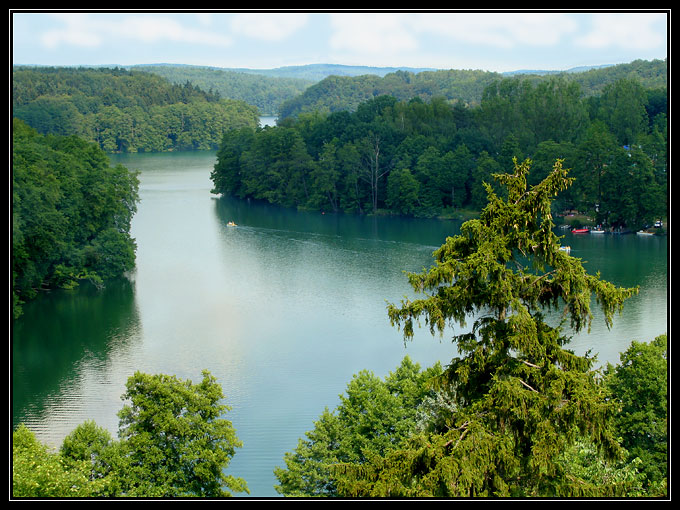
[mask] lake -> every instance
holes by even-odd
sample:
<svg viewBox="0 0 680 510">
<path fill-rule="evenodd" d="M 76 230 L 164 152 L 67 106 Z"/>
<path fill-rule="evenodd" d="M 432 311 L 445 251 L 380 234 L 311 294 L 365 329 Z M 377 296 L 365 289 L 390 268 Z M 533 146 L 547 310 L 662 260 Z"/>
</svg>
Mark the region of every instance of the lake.
<svg viewBox="0 0 680 510">
<path fill-rule="evenodd" d="M 407 355 L 424 367 L 453 358 L 457 351 L 447 339 L 433 338 L 425 328 L 417 332 L 414 341 L 404 345 L 400 331 L 389 324 L 385 305 L 412 294 L 403 271 L 418 271 L 432 264 L 431 254 L 448 236 L 457 234 L 460 222 L 304 212 L 212 195 L 209 175 L 215 161 L 215 152 L 115 155 L 111 161 L 140 171 L 140 203 L 132 224 L 132 235 L 137 241 L 137 268 L 128 278 L 109 283 L 101 292 L 85 284 L 72 291 L 53 291 L 24 306 L 24 315 L 13 324 L 12 361 L 12 424 L 26 423 L 41 441 L 56 447 L 77 424 L 92 419 L 116 436 L 126 379 L 136 371 L 171 374 L 197 382 L 207 368 L 222 386 L 230 410 L 227 414 L 244 446 L 237 450 L 227 471 L 246 480 L 253 497 L 276 497 L 274 467 L 284 466 L 283 457 L 312 426 L 326 406 L 332 410 L 354 374 L 366 368 L 383 378 Z M 640 295 L 631 298 L 608 331 L 594 302 L 595 316 L 591 332 L 577 335 L 569 345 L 580 354 L 592 348 L 601 363 L 616 362 L 632 340 L 647 341 L 667 331 L 668 238 L 630 235 L 566 235 L 562 244 L 571 246 L 571 255 L 584 259 L 587 270 L 621 286 L 641 285 Z"/>
</svg>

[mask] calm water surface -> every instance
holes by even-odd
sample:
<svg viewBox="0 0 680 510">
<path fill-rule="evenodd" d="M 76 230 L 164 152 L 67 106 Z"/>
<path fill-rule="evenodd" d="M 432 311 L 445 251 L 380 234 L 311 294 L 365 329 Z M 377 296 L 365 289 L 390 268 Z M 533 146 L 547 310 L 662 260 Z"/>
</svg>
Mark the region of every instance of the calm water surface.
<svg viewBox="0 0 680 510">
<path fill-rule="evenodd" d="M 456 356 L 455 347 L 421 329 L 406 347 L 399 331 L 388 324 L 386 301 L 397 302 L 411 291 L 402 271 L 417 271 L 432 264 L 431 253 L 450 235 L 458 233 L 459 222 L 367 217 L 299 212 L 211 195 L 210 173 L 216 157 L 213 152 L 116 156 L 111 160 L 141 171 L 139 210 L 133 219 L 132 234 L 137 243 L 137 269 L 126 279 L 110 283 L 103 292 L 84 285 L 73 291 L 52 292 L 25 306 L 25 315 L 13 324 L 12 370 L 13 424 L 25 422 L 42 441 L 56 447 L 77 424 L 91 418 L 116 435 L 125 382 L 135 371 L 172 374 L 198 382 L 207 368 L 221 384 L 231 411 L 227 414 L 244 444 L 231 461 L 229 472 L 246 480 L 254 497 L 277 496 L 273 471 L 324 410 L 334 408 L 352 375 L 365 368 L 382 377 L 396 368 L 406 354 L 424 367 Z M 577 335 L 570 346 L 579 353 L 592 350 L 601 362 L 615 362 L 632 340 L 648 341 L 667 330 L 667 238 L 634 236 L 566 236 L 562 243 L 571 245 L 573 255 L 583 259 L 589 272 L 601 271 L 603 278 L 623 286 L 641 285 L 641 293 L 627 302 L 623 315 L 616 318 L 614 328 L 609 332 L 596 311 L 591 333 Z"/>
</svg>

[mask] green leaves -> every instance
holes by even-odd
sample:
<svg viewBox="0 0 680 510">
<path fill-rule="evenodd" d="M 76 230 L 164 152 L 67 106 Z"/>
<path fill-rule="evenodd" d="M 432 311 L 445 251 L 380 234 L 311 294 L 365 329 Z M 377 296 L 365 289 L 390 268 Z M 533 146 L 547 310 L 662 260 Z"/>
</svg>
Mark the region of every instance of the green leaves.
<svg viewBox="0 0 680 510">
<path fill-rule="evenodd" d="M 382 380 L 367 370 L 360 372 L 348 383 L 346 393 L 340 396 L 340 403 L 332 413 L 327 408 L 315 423 L 314 429 L 306 433 L 305 439 L 300 439 L 295 450 L 285 454 L 286 468 L 276 468 L 275 473 L 280 484 L 274 488 L 286 496 L 317 496 L 334 497 L 339 495 L 337 485 L 346 466 L 363 466 L 371 459 L 379 459 L 395 448 L 418 427 L 418 408 L 425 398 L 433 395 L 428 383 L 442 371 L 438 365 L 422 372 L 419 365 L 412 362 L 407 355 L 396 370 Z"/>
<path fill-rule="evenodd" d="M 138 372 L 128 380 L 126 393 L 122 396 L 132 402 L 120 411 L 120 436 L 125 440 L 131 472 L 130 492 L 144 494 L 149 484 L 164 496 L 229 496 L 231 491 L 248 491 L 244 480 L 226 476 L 222 471 L 241 444 L 230 422 L 220 417 L 229 408 L 219 402 L 223 397 L 220 387 L 208 372 L 204 370 L 202 382 L 196 385 L 164 374 L 152 376 Z"/>
<path fill-rule="evenodd" d="M 13 496 L 18 497 L 70 497 L 74 496 L 155 497 L 228 497 L 234 492 L 248 492 L 246 481 L 224 473 L 237 448 L 242 446 L 231 423 L 222 417 L 229 408 L 220 402 L 224 399 L 220 384 L 205 370 L 202 381 L 197 384 L 168 375 L 149 375 L 138 372 L 128 379 L 126 393 L 122 396 L 131 402 L 120 411 L 119 441 L 113 441 L 108 432 L 90 421 L 79 426 L 65 438 L 59 454 L 49 453 L 22 424 L 13 434 Z"/>
<path fill-rule="evenodd" d="M 640 470 L 648 477 L 647 485 L 661 482 L 668 476 L 668 368 L 667 335 L 661 335 L 648 344 L 635 341 L 621 356 L 621 363 L 616 366 L 608 365 L 605 377 L 605 382 L 617 407 L 615 421 L 617 428 L 623 439 L 622 445 L 626 448 L 630 459 L 639 458 L 643 461 Z"/>
<path fill-rule="evenodd" d="M 13 268 L 15 301 L 17 305 L 34 296 L 42 287 L 58 287 L 71 288 L 84 278 L 100 284 L 102 280 L 120 276 L 134 267 L 135 245 L 129 234 L 131 221 L 139 199 L 137 176 L 122 166 L 111 167 L 105 154 L 96 146 L 73 137 L 41 136 L 21 122 L 15 119 L 12 157 L 13 199 L 12 207 L 13 225 Z M 21 309 L 15 306 L 15 316 L 19 315 Z"/>
<path fill-rule="evenodd" d="M 12 496 L 18 498 L 28 497 L 33 498 L 54 498 L 87 497 L 99 495 L 105 486 L 105 482 L 100 480 L 90 480 L 88 463 L 84 461 L 75 461 L 67 462 L 58 454 L 50 451 L 43 445 L 39 443 L 32 432 L 22 424 L 12 433 Z"/>
</svg>

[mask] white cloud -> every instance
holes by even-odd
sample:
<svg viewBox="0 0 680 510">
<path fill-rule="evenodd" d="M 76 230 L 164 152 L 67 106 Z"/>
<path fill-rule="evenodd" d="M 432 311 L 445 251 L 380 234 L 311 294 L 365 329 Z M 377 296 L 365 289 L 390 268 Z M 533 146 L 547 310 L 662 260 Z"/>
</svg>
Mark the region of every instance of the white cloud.
<svg viewBox="0 0 680 510">
<path fill-rule="evenodd" d="M 383 65 L 393 64 L 402 65 L 409 59 L 410 65 L 421 66 L 433 65 L 433 62 L 426 62 L 427 58 L 449 60 L 454 58 L 459 45 L 506 50 L 521 46 L 538 47 L 554 46 L 564 42 L 566 37 L 576 32 L 578 24 L 568 14 L 554 13 L 473 13 L 456 12 L 422 13 L 339 13 L 330 15 L 332 32 L 329 42 L 338 59 L 361 61 L 370 58 Z M 437 41 L 433 47 L 437 53 L 416 54 L 425 46 L 425 39 L 431 44 L 433 38 Z"/>
<path fill-rule="evenodd" d="M 117 27 L 117 33 L 124 35 L 132 39 L 148 42 L 170 41 L 192 43 L 214 46 L 228 46 L 232 41 L 226 36 L 208 31 L 187 28 L 173 19 L 161 17 L 140 15 L 128 18 Z"/>
<path fill-rule="evenodd" d="M 82 13 L 60 13 L 52 15 L 66 24 L 64 28 L 51 30 L 44 33 L 41 39 L 44 45 L 52 50 L 62 44 L 85 47 L 96 47 L 113 38 L 122 38 L 143 43 L 154 43 L 167 41 L 191 43 L 214 46 L 229 46 L 232 41 L 227 36 L 206 30 L 189 28 L 172 18 L 148 14 L 140 14 L 124 17 L 105 15 L 97 15 Z"/>
<path fill-rule="evenodd" d="M 589 33 L 576 41 L 580 46 L 597 49 L 613 47 L 618 47 L 626 49 L 637 49 L 644 50 L 660 48 L 666 45 L 665 15 L 649 13 L 610 13 L 594 15 L 591 29 Z"/>
<path fill-rule="evenodd" d="M 308 15 L 303 13 L 242 13 L 233 15 L 229 24 L 230 28 L 234 33 L 244 35 L 251 38 L 269 41 L 280 41 L 289 37 L 307 24 L 308 19 Z"/>
<path fill-rule="evenodd" d="M 385 54 L 393 54 L 397 52 L 415 50 L 418 46 L 418 42 L 412 33 L 412 29 L 409 25 L 409 18 L 407 14 L 379 13 L 347 13 L 347 14 L 331 14 L 331 25 L 334 31 L 331 35 L 329 42 L 332 49 L 338 51 L 348 51 L 362 53 Z"/>
<path fill-rule="evenodd" d="M 95 47 L 100 45 L 102 41 L 100 35 L 88 27 L 87 19 L 87 15 L 74 13 L 69 15 L 63 14 L 53 14 L 52 17 L 59 19 L 67 26 L 63 29 L 55 29 L 45 32 L 41 37 L 42 42 L 47 48 L 52 49 L 64 43 L 69 45 L 85 47 Z"/>
<path fill-rule="evenodd" d="M 563 38 L 576 30 L 576 24 L 567 14 L 553 13 L 441 13 L 439 14 L 419 14 L 414 18 L 413 25 L 421 34 L 427 33 L 464 43 L 507 49 L 520 45 L 539 46 L 551 46 L 559 43 Z"/>
</svg>

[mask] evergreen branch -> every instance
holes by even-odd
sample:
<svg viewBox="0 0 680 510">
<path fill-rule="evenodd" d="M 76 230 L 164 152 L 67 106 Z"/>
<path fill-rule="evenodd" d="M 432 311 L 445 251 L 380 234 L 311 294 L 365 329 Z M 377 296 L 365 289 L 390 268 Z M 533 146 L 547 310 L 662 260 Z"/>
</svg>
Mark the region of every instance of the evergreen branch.
<svg viewBox="0 0 680 510">
<path fill-rule="evenodd" d="M 519 379 L 519 382 L 524 386 L 530 390 L 536 393 L 540 393 L 538 391 L 523 381 L 524 380 Z"/>
</svg>

